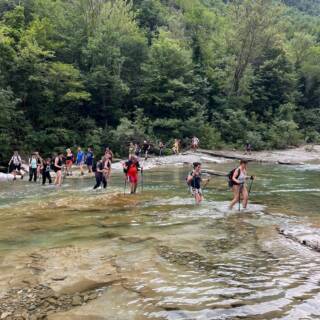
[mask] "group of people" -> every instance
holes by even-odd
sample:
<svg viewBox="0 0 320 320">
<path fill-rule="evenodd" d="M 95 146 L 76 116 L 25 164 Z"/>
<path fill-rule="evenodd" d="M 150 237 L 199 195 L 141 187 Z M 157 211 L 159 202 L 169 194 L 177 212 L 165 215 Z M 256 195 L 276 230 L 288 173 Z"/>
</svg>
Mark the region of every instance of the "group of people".
<svg viewBox="0 0 320 320">
<path fill-rule="evenodd" d="M 254 176 L 248 176 L 247 171 L 248 161 L 244 160 L 241 160 L 239 166 L 233 169 L 228 175 L 228 184 L 233 192 L 233 198 L 228 209 L 232 210 L 235 204 L 239 202 L 239 209 L 240 207 L 240 203 L 242 198 L 242 204 L 244 209 L 248 208 L 247 207 L 249 196 L 251 189 L 252 183 L 255 178 Z M 202 179 L 201 164 L 202 163 L 196 162 L 193 165 L 193 170 L 186 178 L 188 186 L 190 187 L 191 192 L 194 197 L 197 204 L 200 204 L 203 200 L 203 189 L 210 181 L 210 179 Z M 248 191 L 246 184 L 246 180 L 252 180 Z M 202 185 L 203 181 L 205 183 Z"/>
<path fill-rule="evenodd" d="M 29 181 L 37 182 L 42 175 L 42 184 L 52 183 L 51 170 L 55 171 L 55 185 L 61 186 L 64 175 L 68 176 L 73 174 L 72 168 L 75 163 L 79 168 L 81 175 L 84 175 L 84 166 L 86 166 L 89 174 L 94 172 L 96 181 L 93 188 L 96 189 L 100 187 L 106 188 L 111 174 L 111 168 L 114 155 L 110 148 L 106 147 L 105 151 L 102 157 L 96 163 L 94 155 L 93 148 L 89 146 L 85 153 L 81 147 L 77 147 L 77 152 L 75 157 L 70 147 L 64 153 L 60 153 L 51 158 L 43 159 L 38 152 L 34 152 L 29 159 Z M 130 185 L 130 194 L 136 193 L 138 184 L 138 176 L 139 170 L 143 178 L 143 166 L 140 165 L 139 159 L 142 155 L 146 161 L 152 144 L 145 140 L 141 147 L 139 143 L 130 143 L 129 148 L 129 157 L 127 161 L 121 162 L 125 176 L 125 188 L 128 181 Z M 252 180 L 249 190 L 255 177 L 247 175 L 247 160 L 241 160 L 239 166 L 231 171 L 228 176 L 228 183 L 233 192 L 233 199 L 230 205 L 231 210 L 237 202 L 238 204 L 242 198 L 243 208 L 247 207 L 250 190 L 248 191 L 245 182 L 249 179 Z M 202 179 L 201 163 L 195 162 L 191 173 L 187 176 L 186 180 L 191 192 L 194 197 L 197 204 L 200 204 L 203 200 L 203 189 L 210 181 L 210 179 Z M 13 173 L 15 181 L 18 174 L 24 179 L 24 173 L 21 156 L 15 151 L 9 162 L 9 171 Z M 191 148 L 196 151 L 199 146 L 199 139 L 194 136 L 191 141 Z M 178 154 L 180 151 L 180 139 L 175 139 L 173 147 L 174 153 Z M 159 145 L 159 155 L 162 156 L 165 146 L 160 140 Z M 251 145 L 245 151 L 251 150 Z"/>
<path fill-rule="evenodd" d="M 50 172 L 53 171 L 56 173 L 54 184 L 61 187 L 63 177 L 64 175 L 68 176 L 72 176 L 72 168 L 75 162 L 79 167 L 81 175 L 84 175 L 84 166 L 86 165 L 89 173 L 93 173 L 94 157 L 93 148 L 88 146 L 87 152 L 82 151 L 81 147 L 78 147 L 76 157 L 74 155 L 70 148 L 66 149 L 65 153 L 62 152 L 50 158 L 43 159 L 38 152 L 33 152 L 28 160 L 29 178 L 29 182 L 36 182 L 40 180 L 42 175 L 42 184 L 45 185 L 47 181 L 50 185 L 52 182 L 52 178 Z M 8 171 L 14 175 L 13 179 L 16 180 L 17 175 L 20 175 L 22 180 L 27 170 L 23 166 L 22 159 L 17 150 L 14 153 L 8 164 Z M 106 153 L 108 157 L 112 159 L 113 156 L 112 151 L 106 148 Z"/>
<path fill-rule="evenodd" d="M 146 140 L 144 140 L 143 144 L 130 142 L 129 147 L 129 158 L 133 155 L 134 155 L 139 158 L 143 156 L 145 160 L 147 160 L 152 146 L 152 144 Z M 173 154 L 177 155 L 180 154 L 181 150 L 181 140 L 179 139 L 174 139 L 174 141 L 171 149 L 173 153 Z M 195 136 L 193 136 L 191 140 L 191 150 L 195 151 L 199 148 L 200 140 Z M 160 157 L 164 155 L 164 151 L 166 147 L 166 146 L 161 139 L 158 143 L 158 154 Z"/>
</svg>

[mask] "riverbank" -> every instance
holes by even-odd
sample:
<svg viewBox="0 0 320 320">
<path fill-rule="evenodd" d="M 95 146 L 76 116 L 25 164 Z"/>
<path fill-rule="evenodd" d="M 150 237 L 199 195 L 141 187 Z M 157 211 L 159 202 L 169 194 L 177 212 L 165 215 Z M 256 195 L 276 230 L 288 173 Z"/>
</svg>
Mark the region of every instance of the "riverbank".
<svg viewBox="0 0 320 320">
<path fill-rule="evenodd" d="M 249 154 L 244 154 L 244 152 L 236 151 L 225 150 L 219 151 L 215 151 L 200 149 L 199 152 L 212 156 L 221 158 L 237 160 L 241 159 L 245 159 L 251 161 L 266 163 L 270 163 L 290 165 L 299 165 L 307 163 L 316 161 L 320 161 L 320 145 L 316 145 L 312 146 L 304 146 L 283 150 L 261 151 L 254 151 Z"/>
</svg>

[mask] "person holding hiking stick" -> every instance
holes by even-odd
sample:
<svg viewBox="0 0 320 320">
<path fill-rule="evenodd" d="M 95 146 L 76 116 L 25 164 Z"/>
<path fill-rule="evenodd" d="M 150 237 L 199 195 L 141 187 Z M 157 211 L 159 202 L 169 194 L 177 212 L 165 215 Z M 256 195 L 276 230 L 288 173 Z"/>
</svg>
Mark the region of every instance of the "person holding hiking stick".
<svg viewBox="0 0 320 320">
<path fill-rule="evenodd" d="M 141 172 L 143 170 L 140 166 L 138 159 L 136 156 L 131 156 L 127 162 L 123 163 L 123 168 L 124 172 L 126 175 L 126 180 L 127 178 L 130 184 L 130 192 L 131 194 L 135 194 L 137 189 L 138 183 L 138 172 L 140 168 Z"/>
<path fill-rule="evenodd" d="M 240 163 L 239 167 L 236 168 L 232 170 L 229 174 L 229 186 L 232 187 L 234 197 L 229 207 L 230 211 L 238 201 L 239 205 L 239 209 L 240 211 L 240 207 L 241 197 L 242 197 L 243 208 L 246 209 L 248 202 L 249 194 L 247 188 L 245 184 L 246 180 L 249 179 L 254 180 L 254 176 L 247 176 L 247 166 L 248 162 L 245 160 L 241 160 Z"/>
</svg>

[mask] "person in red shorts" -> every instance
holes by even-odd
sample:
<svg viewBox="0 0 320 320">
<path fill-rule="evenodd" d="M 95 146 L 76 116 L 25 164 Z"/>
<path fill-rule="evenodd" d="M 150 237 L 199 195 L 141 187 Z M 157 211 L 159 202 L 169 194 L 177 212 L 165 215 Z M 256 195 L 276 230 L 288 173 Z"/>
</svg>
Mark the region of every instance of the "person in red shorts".
<svg viewBox="0 0 320 320">
<path fill-rule="evenodd" d="M 131 194 L 135 194 L 137 189 L 138 183 L 138 171 L 143 169 L 140 166 L 140 165 L 136 156 L 132 155 L 129 159 L 128 161 L 123 164 L 124 171 L 129 182 L 131 187 Z"/>
</svg>

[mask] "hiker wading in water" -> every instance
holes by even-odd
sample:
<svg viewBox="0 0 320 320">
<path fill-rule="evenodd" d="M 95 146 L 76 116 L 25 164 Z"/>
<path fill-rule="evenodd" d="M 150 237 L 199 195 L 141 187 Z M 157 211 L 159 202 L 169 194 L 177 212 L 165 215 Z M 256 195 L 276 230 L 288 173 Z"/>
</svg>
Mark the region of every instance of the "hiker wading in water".
<svg viewBox="0 0 320 320">
<path fill-rule="evenodd" d="M 53 166 L 54 171 L 56 174 L 54 185 L 55 183 L 55 185 L 60 187 L 62 183 L 62 177 L 63 159 L 63 155 L 62 153 L 58 155 L 57 155 L 54 160 L 54 168 Z"/>
<path fill-rule="evenodd" d="M 203 194 L 203 192 L 201 188 L 201 184 L 203 180 L 201 176 L 201 163 L 197 162 L 193 163 L 193 171 L 188 175 L 187 179 L 187 183 L 190 188 L 191 192 L 195 199 L 196 204 L 200 204 L 204 199 Z M 209 183 L 210 179 L 206 179 L 205 184 L 206 185 Z"/>
<path fill-rule="evenodd" d="M 16 175 L 19 174 L 21 175 L 21 179 L 23 179 L 24 176 L 22 172 L 21 173 L 22 160 L 18 152 L 19 151 L 14 151 L 14 153 L 11 159 L 8 164 L 8 172 L 12 171 L 13 176 L 14 176 L 13 180 L 16 180 Z"/>
<path fill-rule="evenodd" d="M 106 177 L 104 171 L 105 161 L 105 157 L 102 157 L 96 164 L 95 173 L 96 183 L 93 189 L 96 189 L 100 187 L 102 183 L 104 190 L 107 186 L 107 182 Z"/>
<path fill-rule="evenodd" d="M 254 180 L 254 176 L 247 176 L 247 166 L 248 162 L 245 160 L 241 160 L 240 163 L 239 167 L 236 168 L 232 170 L 229 174 L 229 185 L 232 189 L 234 197 L 229 207 L 230 211 L 234 206 L 238 202 L 240 207 L 241 195 L 242 197 L 243 208 L 247 209 L 248 200 L 249 196 L 247 188 L 245 184 L 246 180 L 250 179 Z"/>
<path fill-rule="evenodd" d="M 131 156 L 128 161 L 123 164 L 124 173 L 126 174 L 126 180 L 127 178 L 129 182 L 131 187 L 130 192 L 131 194 L 135 194 L 137 189 L 138 183 L 138 174 L 139 168 L 142 172 L 143 168 L 141 168 L 137 158 L 136 156 Z"/>
</svg>

